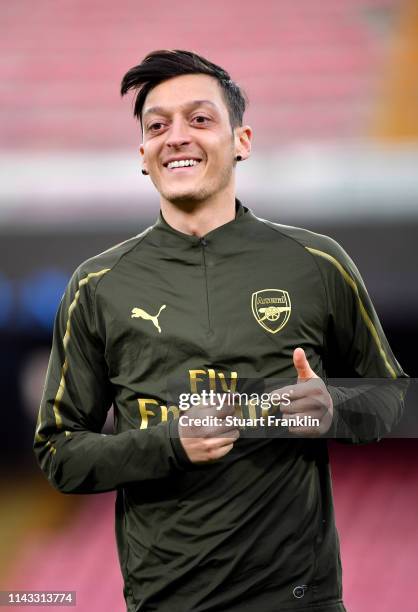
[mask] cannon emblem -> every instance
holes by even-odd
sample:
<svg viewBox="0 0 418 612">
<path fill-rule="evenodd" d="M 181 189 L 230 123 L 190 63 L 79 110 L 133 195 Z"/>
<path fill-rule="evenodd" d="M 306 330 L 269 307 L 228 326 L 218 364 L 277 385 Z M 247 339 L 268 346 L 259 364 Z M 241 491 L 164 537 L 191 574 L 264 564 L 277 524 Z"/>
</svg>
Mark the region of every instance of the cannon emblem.
<svg viewBox="0 0 418 612">
<path fill-rule="evenodd" d="M 291 314 L 291 303 L 288 291 L 277 289 L 265 289 L 252 293 L 251 304 L 253 314 L 257 322 L 267 331 L 274 334 L 281 330 L 285 326 L 289 319 Z"/>
</svg>

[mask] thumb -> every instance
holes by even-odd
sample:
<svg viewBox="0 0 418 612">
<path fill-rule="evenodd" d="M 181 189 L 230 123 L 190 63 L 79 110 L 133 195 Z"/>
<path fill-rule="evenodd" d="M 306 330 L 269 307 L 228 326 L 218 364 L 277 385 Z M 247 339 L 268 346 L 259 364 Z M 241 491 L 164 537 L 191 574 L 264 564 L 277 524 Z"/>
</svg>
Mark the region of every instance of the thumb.
<svg viewBox="0 0 418 612">
<path fill-rule="evenodd" d="M 299 347 L 294 350 L 293 356 L 293 360 L 294 366 L 297 372 L 298 378 L 298 382 L 300 381 L 318 377 L 315 373 L 311 368 L 305 354 L 305 351 Z"/>
</svg>

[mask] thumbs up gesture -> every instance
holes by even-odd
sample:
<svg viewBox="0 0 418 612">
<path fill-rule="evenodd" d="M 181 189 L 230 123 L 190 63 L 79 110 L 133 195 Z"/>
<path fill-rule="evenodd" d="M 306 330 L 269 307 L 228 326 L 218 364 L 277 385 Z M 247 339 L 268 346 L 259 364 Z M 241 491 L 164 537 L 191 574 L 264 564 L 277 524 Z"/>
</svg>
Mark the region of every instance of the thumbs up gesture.
<svg viewBox="0 0 418 612">
<path fill-rule="evenodd" d="M 294 350 L 293 357 L 293 361 L 297 374 L 297 383 L 286 388 L 291 400 L 287 406 L 283 405 L 281 407 L 283 418 L 295 418 L 298 420 L 309 421 L 311 419 L 303 419 L 303 417 L 311 417 L 312 422 L 319 423 L 314 425 L 303 425 L 289 426 L 289 432 L 299 436 L 308 437 L 316 437 L 325 434 L 329 429 L 331 425 L 333 416 L 333 404 L 332 399 L 322 379 L 316 375 L 310 366 L 307 358 L 303 349 L 298 347 Z"/>
<path fill-rule="evenodd" d="M 305 352 L 302 348 L 295 348 L 293 355 L 293 360 L 294 366 L 297 372 L 298 378 L 298 382 L 303 382 L 303 381 L 315 378 L 319 378 L 311 368 L 307 359 Z"/>
</svg>

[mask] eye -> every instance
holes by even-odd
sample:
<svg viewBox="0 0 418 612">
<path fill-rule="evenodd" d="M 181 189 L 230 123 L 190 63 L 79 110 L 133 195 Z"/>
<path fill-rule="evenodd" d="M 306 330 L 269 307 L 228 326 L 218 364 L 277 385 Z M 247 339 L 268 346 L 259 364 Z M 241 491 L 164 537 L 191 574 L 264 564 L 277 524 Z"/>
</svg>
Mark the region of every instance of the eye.
<svg viewBox="0 0 418 612">
<path fill-rule="evenodd" d="M 202 115 L 198 115 L 194 117 L 193 117 L 192 121 L 197 123 L 201 125 L 205 125 L 204 124 L 211 121 L 210 120 L 208 117 Z"/>
<path fill-rule="evenodd" d="M 162 122 L 154 122 L 147 127 L 147 130 L 153 132 L 159 131 L 163 125 Z"/>
</svg>

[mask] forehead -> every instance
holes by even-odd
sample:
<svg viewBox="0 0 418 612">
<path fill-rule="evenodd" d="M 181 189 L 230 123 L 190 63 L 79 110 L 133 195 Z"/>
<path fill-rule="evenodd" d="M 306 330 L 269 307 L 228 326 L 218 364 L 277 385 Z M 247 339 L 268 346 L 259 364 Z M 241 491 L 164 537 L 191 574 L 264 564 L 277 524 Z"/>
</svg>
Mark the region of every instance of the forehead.
<svg viewBox="0 0 418 612">
<path fill-rule="evenodd" d="M 228 117 L 228 112 L 222 92 L 217 80 L 209 75 L 197 74 L 176 76 L 175 77 L 162 82 L 150 91 L 145 100 L 142 114 L 144 116 L 147 111 L 155 106 L 163 108 L 169 112 L 174 112 L 177 108 L 184 107 L 196 100 L 206 100 L 212 103 L 221 115 Z"/>
</svg>

